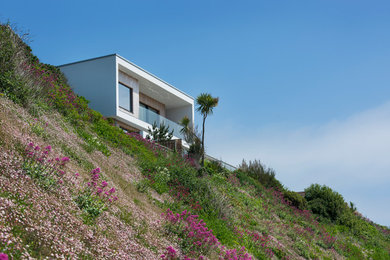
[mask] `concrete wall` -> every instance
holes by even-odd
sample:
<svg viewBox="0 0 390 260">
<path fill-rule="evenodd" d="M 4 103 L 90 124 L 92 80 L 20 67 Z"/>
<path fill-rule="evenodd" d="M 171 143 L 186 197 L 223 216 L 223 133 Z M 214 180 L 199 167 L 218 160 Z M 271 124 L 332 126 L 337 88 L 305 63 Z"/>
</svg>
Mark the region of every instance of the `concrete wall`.
<svg viewBox="0 0 390 260">
<path fill-rule="evenodd" d="M 61 66 L 59 67 L 68 79 L 69 84 L 74 90 L 76 94 L 83 96 L 90 101 L 90 107 L 93 109 L 98 111 L 107 117 L 116 115 L 116 99 L 116 89 L 117 85 L 116 80 L 116 56 L 107 56 L 100 58 L 94 59 Z"/>
<path fill-rule="evenodd" d="M 194 122 L 193 114 L 194 116 L 193 106 L 183 106 L 185 107 L 181 107 L 169 109 L 166 110 L 166 118 L 167 118 L 175 122 L 180 122 L 183 117 L 186 116 L 191 120 L 193 126 Z"/>
</svg>

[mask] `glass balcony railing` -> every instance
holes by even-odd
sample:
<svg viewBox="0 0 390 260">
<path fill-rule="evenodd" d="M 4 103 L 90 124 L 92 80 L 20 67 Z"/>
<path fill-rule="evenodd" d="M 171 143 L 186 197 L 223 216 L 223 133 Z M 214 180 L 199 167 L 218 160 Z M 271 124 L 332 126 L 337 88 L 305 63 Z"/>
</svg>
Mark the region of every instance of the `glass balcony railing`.
<svg viewBox="0 0 390 260">
<path fill-rule="evenodd" d="M 155 121 L 158 127 L 162 124 L 166 125 L 164 126 L 169 126 L 169 131 L 170 131 L 174 130 L 173 134 L 174 136 L 179 138 L 184 139 L 184 136 L 179 131 L 183 128 L 179 124 L 172 121 L 152 111 L 147 109 L 144 107 L 140 106 L 139 109 L 139 119 L 152 125 Z"/>
</svg>

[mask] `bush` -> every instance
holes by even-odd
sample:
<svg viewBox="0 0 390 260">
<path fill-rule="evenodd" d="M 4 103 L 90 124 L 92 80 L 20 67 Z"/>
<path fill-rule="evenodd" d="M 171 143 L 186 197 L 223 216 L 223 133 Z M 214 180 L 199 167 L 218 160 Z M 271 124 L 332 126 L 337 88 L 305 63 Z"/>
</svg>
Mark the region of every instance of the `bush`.
<svg viewBox="0 0 390 260">
<path fill-rule="evenodd" d="M 216 161 L 205 161 L 204 170 L 210 175 L 214 175 L 218 173 L 223 173 L 225 170 L 222 166 L 220 162 Z"/>
<path fill-rule="evenodd" d="M 283 193 L 285 200 L 290 202 L 292 206 L 302 210 L 307 209 L 308 206 L 305 198 L 296 192 L 285 190 Z"/>
<path fill-rule="evenodd" d="M 322 186 L 318 184 L 312 184 L 311 186 L 305 189 L 305 199 L 307 200 L 309 208 L 313 213 L 318 215 L 323 218 L 335 222 L 341 220 L 342 216 L 349 210 L 345 202 L 343 197 L 338 193 L 334 191 L 330 188 L 324 185 Z"/>
<path fill-rule="evenodd" d="M 240 170 L 246 172 L 248 175 L 257 180 L 267 188 L 273 188 L 279 190 L 283 190 L 283 187 L 281 183 L 275 178 L 275 174 L 274 170 L 270 168 L 266 168 L 259 160 L 249 161 L 248 165 L 244 159 L 239 167 Z"/>
</svg>

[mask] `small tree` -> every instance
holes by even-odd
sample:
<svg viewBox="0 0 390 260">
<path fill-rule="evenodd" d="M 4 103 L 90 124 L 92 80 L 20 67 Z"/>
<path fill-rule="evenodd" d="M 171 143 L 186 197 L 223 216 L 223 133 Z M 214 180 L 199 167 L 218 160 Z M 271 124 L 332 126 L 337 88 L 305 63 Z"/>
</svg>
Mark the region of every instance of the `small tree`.
<svg viewBox="0 0 390 260">
<path fill-rule="evenodd" d="M 147 139 L 150 139 L 155 141 L 158 142 L 168 141 L 172 139 L 173 135 L 173 130 L 169 132 L 169 126 L 165 126 L 164 122 L 163 124 L 162 122 L 159 127 L 158 127 L 156 122 L 154 122 L 151 130 L 148 126 L 148 132 Z"/>
<path fill-rule="evenodd" d="M 197 107 L 197 111 L 201 113 L 203 115 L 202 134 L 201 146 L 202 152 L 202 156 L 201 165 L 203 168 L 204 164 L 204 155 L 205 151 L 204 144 L 205 122 L 207 116 L 212 114 L 213 113 L 213 109 L 218 105 L 219 99 L 218 97 L 215 98 L 210 95 L 212 94 L 206 93 L 202 93 L 197 97 L 196 101 Z"/>
</svg>

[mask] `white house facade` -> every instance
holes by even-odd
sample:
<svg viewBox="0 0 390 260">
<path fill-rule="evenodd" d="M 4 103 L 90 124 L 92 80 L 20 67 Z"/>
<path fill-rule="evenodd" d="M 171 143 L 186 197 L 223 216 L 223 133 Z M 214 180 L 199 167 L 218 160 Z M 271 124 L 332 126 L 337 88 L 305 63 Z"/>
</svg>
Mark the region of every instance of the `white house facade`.
<svg viewBox="0 0 390 260">
<path fill-rule="evenodd" d="M 159 127 L 163 123 L 174 130 L 174 138 L 178 139 L 182 139 L 179 122 L 186 115 L 194 125 L 194 98 L 176 88 L 127 60 L 117 54 L 113 54 L 96 58 L 80 61 L 59 66 L 60 70 L 64 73 L 68 80 L 69 84 L 77 94 L 83 96 L 90 101 L 90 107 L 100 112 L 106 117 L 114 119 L 117 125 L 126 131 L 133 132 L 138 132 L 144 136 L 155 121 Z"/>
</svg>

